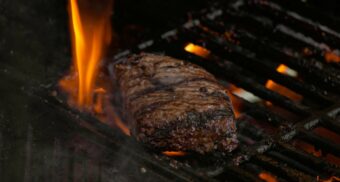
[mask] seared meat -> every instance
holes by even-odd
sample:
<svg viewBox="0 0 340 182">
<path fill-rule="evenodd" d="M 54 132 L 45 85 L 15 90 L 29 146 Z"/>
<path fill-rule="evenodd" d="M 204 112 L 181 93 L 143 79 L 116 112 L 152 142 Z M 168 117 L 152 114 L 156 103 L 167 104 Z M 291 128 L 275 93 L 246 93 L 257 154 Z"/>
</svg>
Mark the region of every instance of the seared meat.
<svg viewBox="0 0 340 182">
<path fill-rule="evenodd" d="M 114 72 L 124 104 L 124 110 L 129 120 L 129 126 L 133 136 L 138 140 L 154 148 L 162 150 L 181 151 L 195 151 L 201 153 L 205 153 L 215 151 L 228 152 L 236 148 L 237 144 L 235 122 L 231 104 L 227 92 L 212 75 L 200 67 L 184 61 L 165 56 L 150 54 L 143 54 L 139 55 L 134 55 L 114 65 Z"/>
</svg>

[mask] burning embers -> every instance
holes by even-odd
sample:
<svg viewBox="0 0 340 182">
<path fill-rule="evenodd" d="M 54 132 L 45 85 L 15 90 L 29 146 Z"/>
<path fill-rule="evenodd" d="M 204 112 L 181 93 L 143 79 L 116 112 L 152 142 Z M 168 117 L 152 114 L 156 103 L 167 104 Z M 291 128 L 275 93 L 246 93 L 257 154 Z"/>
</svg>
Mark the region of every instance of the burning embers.
<svg viewBox="0 0 340 182">
<path fill-rule="evenodd" d="M 106 48 L 111 43 L 111 30 L 110 19 L 112 8 L 112 1 L 108 0 L 98 3 L 91 0 L 86 1 L 82 1 L 78 5 L 77 0 L 69 0 L 69 6 L 70 26 L 72 42 L 73 60 L 74 66 L 69 75 L 63 78 L 60 82 L 61 87 L 70 94 L 69 103 L 76 106 L 81 109 L 90 110 L 94 109 L 101 112 L 98 106 L 99 102 L 94 105 L 94 96 L 95 90 L 101 93 L 105 92 L 104 88 L 97 89 L 96 80 L 101 60 Z"/>
<path fill-rule="evenodd" d="M 266 88 L 278 92 L 278 93 L 287 97 L 294 101 L 298 101 L 302 100 L 302 96 L 277 83 L 272 80 L 268 80 L 266 84 Z M 283 64 L 280 64 L 276 69 L 276 71 L 284 75 L 286 75 L 294 78 L 298 76 L 298 73 L 294 70 L 290 68 Z"/>
<path fill-rule="evenodd" d="M 184 49 L 188 52 L 192 53 L 198 56 L 204 57 L 205 58 L 209 56 L 210 52 L 210 51 L 205 48 L 202 47 L 194 44 L 192 43 L 190 43 L 186 45 Z"/>
<path fill-rule="evenodd" d="M 234 111 L 237 118 L 240 114 L 241 103 L 235 99 L 233 95 L 235 95 L 253 103 L 262 101 L 262 99 L 243 89 L 231 84 L 229 84 L 228 86 L 227 84 L 227 89 L 233 94 L 230 96 L 233 101 Z M 277 83 L 270 79 L 268 79 L 264 86 L 268 89 L 278 93 L 294 101 L 298 102 L 302 100 L 303 98 L 301 95 Z M 209 56 L 213 56 L 212 55 L 211 51 L 201 46 L 193 44 L 194 43 L 188 43 L 184 48 L 185 51 L 193 54 L 200 57 L 204 58 L 209 59 Z M 294 70 L 290 68 L 283 64 L 281 64 L 277 66 L 276 71 L 281 74 L 294 78 L 298 78 L 298 73 Z M 272 104 L 272 103 L 268 101 L 264 102 L 269 106 L 273 105 Z"/>
</svg>

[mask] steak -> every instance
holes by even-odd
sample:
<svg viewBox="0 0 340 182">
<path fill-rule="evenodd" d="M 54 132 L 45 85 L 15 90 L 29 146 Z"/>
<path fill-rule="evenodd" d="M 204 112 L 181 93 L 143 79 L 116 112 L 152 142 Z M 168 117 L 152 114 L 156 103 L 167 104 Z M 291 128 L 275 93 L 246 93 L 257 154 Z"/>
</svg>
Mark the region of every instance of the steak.
<svg viewBox="0 0 340 182">
<path fill-rule="evenodd" d="M 203 153 L 207 153 L 217 151 L 224 153 L 229 152 L 236 148 L 237 144 L 235 121 L 231 104 L 228 94 L 224 87 L 218 83 L 214 76 L 198 66 L 191 63 L 165 56 L 150 54 L 141 54 L 139 55 L 133 55 L 123 60 L 119 60 L 114 66 L 113 70 L 116 83 L 122 99 L 125 117 L 129 124 L 129 128 L 133 136 L 139 141 L 155 149 L 171 151 L 182 151 Z"/>
</svg>

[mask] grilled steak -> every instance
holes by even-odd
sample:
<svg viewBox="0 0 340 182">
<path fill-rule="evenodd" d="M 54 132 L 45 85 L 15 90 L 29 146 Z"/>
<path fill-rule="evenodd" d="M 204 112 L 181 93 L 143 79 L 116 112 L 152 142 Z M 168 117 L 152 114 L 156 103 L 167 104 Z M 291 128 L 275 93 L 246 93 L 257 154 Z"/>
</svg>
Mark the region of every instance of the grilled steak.
<svg viewBox="0 0 340 182">
<path fill-rule="evenodd" d="M 200 67 L 184 61 L 165 56 L 150 54 L 142 54 L 140 55 L 134 55 L 114 65 L 114 69 L 115 80 L 117 81 L 124 105 L 124 109 L 129 119 L 129 126 L 133 136 L 138 140 L 154 148 L 162 150 L 181 151 L 193 151 L 201 153 L 205 153 L 215 151 L 228 152 L 236 148 L 237 144 L 235 122 L 231 104 L 226 91 L 217 81 L 212 75 Z"/>
</svg>

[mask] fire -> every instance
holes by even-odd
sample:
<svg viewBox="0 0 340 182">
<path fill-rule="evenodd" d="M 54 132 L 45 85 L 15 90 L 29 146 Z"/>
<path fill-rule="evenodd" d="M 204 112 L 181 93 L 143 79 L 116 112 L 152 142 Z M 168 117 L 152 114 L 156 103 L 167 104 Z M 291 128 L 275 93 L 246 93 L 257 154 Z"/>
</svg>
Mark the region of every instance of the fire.
<svg viewBox="0 0 340 182">
<path fill-rule="evenodd" d="M 317 148 L 312 144 L 306 142 L 302 140 L 294 140 L 292 144 L 297 148 L 302 150 L 317 157 L 320 157 L 326 160 L 331 163 L 336 165 L 340 165 L 340 158 L 330 153 L 324 152 L 321 150 Z"/>
<path fill-rule="evenodd" d="M 119 128 L 125 135 L 130 136 L 131 136 L 131 133 L 129 128 L 127 124 L 122 120 L 121 119 L 117 113 L 116 109 L 111 103 L 110 99 L 104 99 L 102 102 L 102 103 L 105 107 L 104 106 L 105 110 L 104 113 L 106 114 L 106 118 L 105 118 L 101 121 L 111 126 L 115 126 Z"/>
<path fill-rule="evenodd" d="M 206 58 L 210 55 L 210 51 L 203 47 L 196 45 L 192 43 L 188 43 L 185 47 L 185 49 L 184 47 L 185 51 L 189 52 L 201 57 Z"/>
<path fill-rule="evenodd" d="M 300 101 L 302 98 L 302 96 L 281 85 L 277 83 L 272 80 L 267 80 L 265 87 L 269 89 L 278 92 L 278 93 L 287 97 L 295 101 Z M 290 68 L 283 64 L 280 64 L 276 69 L 277 72 L 293 77 L 297 77 L 298 75 L 298 73 Z M 268 102 L 269 106 L 271 103 Z"/>
<path fill-rule="evenodd" d="M 95 113 L 102 114 L 104 113 L 103 104 L 104 97 L 106 93 L 106 90 L 103 88 L 98 88 L 97 90 L 96 88 L 94 92 L 96 96 L 96 99 L 95 99 L 93 108 L 95 112 Z"/>
<path fill-rule="evenodd" d="M 98 72 L 100 61 L 104 53 L 105 49 L 109 44 L 111 40 L 111 29 L 110 20 L 112 5 L 112 0 L 106 0 L 103 2 L 88 6 L 85 6 L 92 0 L 80 1 L 85 4 L 78 4 L 76 0 L 69 0 L 70 29 L 71 31 L 72 45 L 74 68 L 70 74 L 60 81 L 60 86 L 70 94 L 70 103 L 81 108 L 90 109 L 93 105 L 93 96 L 96 85 L 96 79 Z"/>
<path fill-rule="evenodd" d="M 229 97 L 231 100 L 232 105 L 233 107 L 233 111 L 236 118 L 239 118 L 242 114 L 242 106 L 243 108 L 242 101 L 238 98 L 241 98 L 248 101 L 254 103 L 260 101 L 261 99 L 249 92 L 241 88 L 234 86 L 236 85 L 229 84 L 227 87 Z"/>
<path fill-rule="evenodd" d="M 290 68 L 283 64 L 281 64 L 277 67 L 276 71 L 280 73 L 285 74 L 292 77 L 296 77 L 297 76 L 297 72 L 294 70 Z"/>
<path fill-rule="evenodd" d="M 277 181 L 276 177 L 269 173 L 265 172 L 261 172 L 258 176 L 259 176 L 259 178 L 267 182 L 277 182 Z"/>
<path fill-rule="evenodd" d="M 102 58 L 111 41 L 112 31 L 111 29 L 110 18 L 112 10 L 113 0 L 103 0 L 99 1 L 91 0 L 83 0 L 78 2 L 77 0 L 69 0 L 69 17 L 73 57 L 73 67 L 69 75 L 66 76 L 59 81 L 59 84 L 62 89 L 69 94 L 69 104 L 94 113 L 97 118 L 103 123 L 120 128 L 123 133 L 130 136 L 130 131 L 128 127 L 116 113 L 109 102 L 108 95 L 110 89 L 105 78 L 99 70 Z"/>
<path fill-rule="evenodd" d="M 163 154 L 168 156 L 175 157 L 185 156 L 187 154 L 185 152 L 179 151 L 165 151 L 161 153 L 163 153 Z"/>
<path fill-rule="evenodd" d="M 329 63 L 333 62 L 336 63 L 340 63 L 340 56 L 339 56 L 336 54 L 332 52 L 325 52 L 324 56 L 325 60 Z"/>
<path fill-rule="evenodd" d="M 126 124 L 117 116 L 115 116 L 114 121 L 116 126 L 120 129 L 121 129 L 122 132 L 128 136 L 131 136 L 130 130 Z"/>
<path fill-rule="evenodd" d="M 241 101 L 236 98 L 233 94 L 229 94 L 230 99 L 233 107 L 233 112 L 236 118 L 239 118 L 241 115 L 241 105 L 242 107 Z"/>
</svg>

